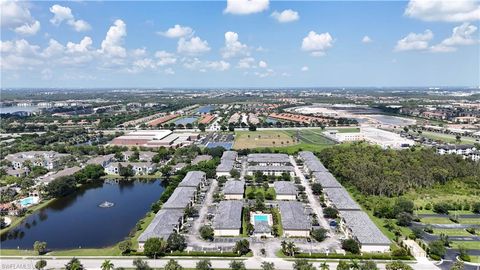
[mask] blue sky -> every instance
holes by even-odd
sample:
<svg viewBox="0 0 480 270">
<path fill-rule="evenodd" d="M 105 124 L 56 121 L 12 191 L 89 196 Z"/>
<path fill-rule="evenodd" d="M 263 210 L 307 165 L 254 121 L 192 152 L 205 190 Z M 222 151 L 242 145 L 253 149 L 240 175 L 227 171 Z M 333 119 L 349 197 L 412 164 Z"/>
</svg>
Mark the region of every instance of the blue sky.
<svg viewBox="0 0 480 270">
<path fill-rule="evenodd" d="M 375 2 L 317 1 L 300 2 L 257 0 L 246 0 L 178 2 L 155 1 L 145 2 L 82 1 L 68 2 L 20 2 L 2 0 L 1 87 L 264 87 L 379 86 L 479 86 L 480 60 L 479 34 L 480 6 L 479 1 L 438 1 L 424 0 Z"/>
</svg>

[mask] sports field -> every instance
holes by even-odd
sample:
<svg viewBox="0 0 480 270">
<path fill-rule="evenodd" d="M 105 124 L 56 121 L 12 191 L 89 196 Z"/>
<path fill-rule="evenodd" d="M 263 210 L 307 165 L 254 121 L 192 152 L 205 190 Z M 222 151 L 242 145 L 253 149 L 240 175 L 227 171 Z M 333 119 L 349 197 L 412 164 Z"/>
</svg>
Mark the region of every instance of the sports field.
<svg viewBox="0 0 480 270">
<path fill-rule="evenodd" d="M 322 130 L 320 129 L 300 129 L 298 130 L 268 130 L 246 131 L 237 131 L 234 145 L 234 149 L 259 148 L 269 147 L 279 151 L 291 154 L 301 150 L 318 151 L 335 143 L 321 134 Z"/>
<path fill-rule="evenodd" d="M 283 131 L 279 130 L 265 130 L 261 131 L 240 131 L 236 132 L 235 140 L 233 149 L 261 148 L 265 147 L 286 146 L 295 145 L 297 142 L 287 133 Z"/>
</svg>

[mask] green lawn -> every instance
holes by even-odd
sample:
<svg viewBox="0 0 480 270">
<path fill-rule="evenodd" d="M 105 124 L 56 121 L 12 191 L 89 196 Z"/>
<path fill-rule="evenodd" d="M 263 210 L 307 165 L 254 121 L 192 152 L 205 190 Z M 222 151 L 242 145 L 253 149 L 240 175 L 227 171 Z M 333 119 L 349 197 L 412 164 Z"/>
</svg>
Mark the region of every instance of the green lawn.
<svg viewBox="0 0 480 270">
<path fill-rule="evenodd" d="M 471 137 L 461 136 L 461 140 L 459 141 L 456 140 L 456 135 L 447 134 L 432 132 L 427 131 L 423 131 L 421 135 L 425 137 L 433 140 L 440 141 L 447 143 L 462 144 L 472 144 L 476 142 L 476 139 Z"/>
<path fill-rule="evenodd" d="M 463 246 L 466 249 L 480 249 L 480 241 L 452 241 L 452 245 L 450 245 L 454 248 L 459 248 L 459 246 Z"/>
<path fill-rule="evenodd" d="M 278 235 L 283 236 L 283 229 L 281 220 L 281 216 L 279 210 L 277 208 L 273 208 L 272 211 L 272 216 L 273 214 L 276 218 L 277 216 L 278 224 L 275 225 L 278 225 Z"/>
<path fill-rule="evenodd" d="M 360 132 L 360 128 L 356 127 L 348 127 L 342 128 L 338 127 L 340 128 L 328 128 L 331 129 L 339 131 L 337 132 L 340 133 L 356 133 Z"/>
<path fill-rule="evenodd" d="M 276 196 L 274 188 L 270 187 L 269 187 L 266 192 L 265 189 L 261 187 L 259 187 L 247 186 L 245 194 L 245 195 L 248 199 L 248 195 L 251 193 L 255 193 L 255 194 L 259 192 L 263 194 L 265 198 L 266 193 L 267 194 L 271 194 L 274 199 Z"/>
<path fill-rule="evenodd" d="M 480 225 L 480 218 L 460 218 L 459 221 L 460 224 L 473 224 L 471 225 L 475 224 Z"/>
<path fill-rule="evenodd" d="M 433 234 L 439 235 L 443 233 L 444 234 L 450 236 L 473 236 L 465 230 L 463 229 L 433 229 Z"/>
<path fill-rule="evenodd" d="M 426 224 L 453 224 L 453 223 L 449 218 L 443 217 L 425 217 L 427 218 L 422 218 L 421 221 L 422 222 Z"/>
<path fill-rule="evenodd" d="M 476 263 L 480 263 L 480 256 L 470 256 L 471 261 L 469 262 Z"/>
<path fill-rule="evenodd" d="M 18 225 L 26 218 L 35 212 L 45 207 L 49 204 L 55 200 L 56 199 L 51 199 L 43 201 L 40 204 L 33 206 L 27 210 L 27 212 L 25 216 L 21 217 L 9 217 L 12 219 L 12 223 L 7 227 L 0 230 L 0 235 L 4 234 L 12 228 L 13 228 Z"/>
<path fill-rule="evenodd" d="M 453 211 L 449 211 L 449 214 L 452 215 L 459 214 L 457 215 L 466 214 L 474 214 L 473 212 L 464 210 L 457 210 Z M 416 210 L 415 213 L 418 214 L 437 214 L 432 210 L 428 210 L 422 209 L 424 210 Z"/>
</svg>

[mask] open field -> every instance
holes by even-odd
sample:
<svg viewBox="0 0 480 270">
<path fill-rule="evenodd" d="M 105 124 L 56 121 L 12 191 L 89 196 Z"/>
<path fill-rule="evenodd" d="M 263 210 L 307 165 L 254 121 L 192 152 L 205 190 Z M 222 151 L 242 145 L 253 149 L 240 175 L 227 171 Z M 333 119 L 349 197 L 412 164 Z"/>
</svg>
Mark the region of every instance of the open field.
<svg viewBox="0 0 480 270">
<path fill-rule="evenodd" d="M 274 150 L 290 154 L 303 150 L 314 151 L 319 151 L 334 144 L 334 142 L 325 137 L 321 134 L 322 130 L 320 129 L 310 129 L 306 130 L 298 130 L 299 140 L 297 142 L 297 130 L 272 130 L 250 131 L 237 131 L 234 145 L 234 149 L 259 148 L 270 147 Z"/>
<path fill-rule="evenodd" d="M 461 135 L 461 140 L 459 141 L 456 140 L 456 135 L 446 134 L 433 132 L 427 131 L 423 131 L 421 135 L 429 139 L 443 141 L 444 143 L 465 144 L 472 144 L 476 142 L 477 142 L 476 139 L 470 137 L 462 136 Z"/>
<path fill-rule="evenodd" d="M 236 132 L 234 147 L 232 148 L 236 149 L 259 148 L 265 147 L 286 146 L 296 145 L 296 143 L 293 137 L 284 131 L 278 130 L 264 130 L 262 131 L 240 131 Z"/>
</svg>

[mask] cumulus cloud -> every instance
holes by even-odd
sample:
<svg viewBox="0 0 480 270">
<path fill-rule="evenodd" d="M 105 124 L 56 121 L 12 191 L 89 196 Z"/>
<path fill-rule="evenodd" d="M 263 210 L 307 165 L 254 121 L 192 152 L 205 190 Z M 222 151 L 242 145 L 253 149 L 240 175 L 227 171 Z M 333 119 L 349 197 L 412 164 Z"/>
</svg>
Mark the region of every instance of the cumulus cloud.
<svg viewBox="0 0 480 270">
<path fill-rule="evenodd" d="M 225 45 L 222 49 L 222 57 L 225 58 L 229 58 L 234 57 L 238 55 L 248 55 L 249 53 L 249 49 L 247 45 L 243 44 L 239 41 L 239 37 L 237 33 L 229 31 L 225 33 Z"/>
<path fill-rule="evenodd" d="M 172 68 L 168 68 L 164 70 L 164 73 L 168 75 L 174 75 L 175 73 L 175 72 Z"/>
<path fill-rule="evenodd" d="M 157 58 L 157 65 L 160 66 L 164 66 L 174 64 L 176 63 L 177 59 L 174 54 L 164 51 L 159 51 L 155 52 L 155 58 Z"/>
<path fill-rule="evenodd" d="M 27 23 L 14 29 L 15 32 L 22 35 L 35 35 L 40 29 L 40 22 L 38 21 L 36 21 L 31 24 L 29 24 Z"/>
<path fill-rule="evenodd" d="M 286 23 L 295 21 L 299 19 L 299 15 L 298 12 L 295 11 L 290 9 L 288 9 L 281 12 L 275 11 L 270 15 L 279 22 L 282 23 Z"/>
<path fill-rule="evenodd" d="M 0 3 L 0 9 L 2 13 L 0 17 L 0 26 L 3 28 L 12 30 L 21 35 L 33 35 L 37 33 L 40 29 L 40 22 L 34 19 L 31 14 L 26 2 L 20 1 L 10 1 L 2 0 Z"/>
<path fill-rule="evenodd" d="M 366 37 L 365 35 L 362 39 L 362 43 L 369 43 L 373 42 L 373 41 L 370 37 L 366 35 Z"/>
<path fill-rule="evenodd" d="M 54 14 L 53 18 L 49 21 L 53 24 L 55 25 L 59 25 L 64 21 L 69 25 L 76 31 L 78 32 L 87 31 L 91 29 L 90 25 L 85 21 L 83 20 L 76 20 L 73 14 L 72 15 L 72 10 L 68 7 L 61 6 L 61 5 L 56 4 L 52 6 L 49 8 L 50 12 Z"/>
<path fill-rule="evenodd" d="M 259 61 L 258 66 L 261 68 L 267 68 L 268 65 L 267 64 L 265 61 Z"/>
<path fill-rule="evenodd" d="M 183 38 L 183 37 L 179 39 L 177 47 L 177 52 L 192 55 L 196 55 L 204 53 L 210 51 L 210 48 L 207 41 L 203 41 L 198 37 L 193 37 L 189 39 Z"/>
<path fill-rule="evenodd" d="M 207 70 L 208 69 L 218 71 L 224 71 L 229 69 L 231 64 L 227 62 L 222 60 L 218 61 L 201 61 L 200 59 L 196 58 L 186 58 L 182 60 L 182 61 L 185 68 L 202 72 L 206 72 Z"/>
<path fill-rule="evenodd" d="M 326 50 L 332 47 L 334 41 L 332 37 L 329 32 L 318 34 L 314 31 L 310 31 L 308 35 L 303 39 L 302 44 L 302 50 L 309 52 L 314 56 L 321 56 L 325 55 Z"/>
<path fill-rule="evenodd" d="M 480 42 L 473 35 L 477 30 L 476 26 L 469 23 L 464 23 L 461 25 L 453 28 L 451 37 L 445 39 L 439 44 L 435 45 L 430 48 L 432 52 L 449 52 L 456 51 L 458 46 L 471 45 Z"/>
<path fill-rule="evenodd" d="M 308 71 L 309 71 L 309 67 L 307 66 L 303 66 L 301 69 L 301 71 L 305 72 Z"/>
<path fill-rule="evenodd" d="M 255 60 L 253 57 L 248 57 L 240 59 L 237 65 L 238 68 L 246 69 L 250 68 L 254 66 Z"/>
<path fill-rule="evenodd" d="M 126 25 L 121 19 L 117 19 L 114 23 L 109 29 L 104 40 L 102 41 L 101 46 L 101 52 L 107 56 L 114 57 L 126 57 L 126 49 L 122 46 L 124 39 L 127 34 L 126 29 Z"/>
<path fill-rule="evenodd" d="M 230 68 L 230 64 L 229 63 L 222 60 L 220 61 L 208 61 L 205 65 L 205 67 L 209 68 L 213 70 L 220 71 L 224 71 L 229 69 Z"/>
<path fill-rule="evenodd" d="M 174 25 L 174 26 L 163 32 L 156 32 L 159 34 L 169 38 L 178 38 L 191 36 L 193 33 L 193 29 L 189 27 L 185 26 L 182 26 L 178 24 Z"/>
<path fill-rule="evenodd" d="M 480 20 L 480 5 L 478 1 L 466 0 L 410 0 L 404 13 L 407 16 L 426 21 L 437 21 L 460 22 Z"/>
<path fill-rule="evenodd" d="M 394 51 L 398 51 L 397 52 L 401 51 L 420 50 L 424 50 L 428 48 L 429 46 L 429 42 L 433 37 L 433 33 L 431 30 L 427 29 L 422 33 L 410 33 L 405 37 L 399 40 L 396 45 L 394 49 Z"/>
<path fill-rule="evenodd" d="M 23 39 L 12 41 L 0 41 L 0 50 L 2 53 L 2 61 L 0 61 L 0 67 L 5 70 L 16 70 L 24 68 L 27 69 L 32 67 L 41 65 L 42 63 L 39 59 L 38 61 L 40 46 L 30 44 L 27 40 Z"/>
<path fill-rule="evenodd" d="M 267 10 L 269 6 L 269 0 L 227 0 L 227 6 L 224 11 L 224 13 L 227 13 L 239 15 L 245 15 L 249 14 L 258 13 Z"/>
<path fill-rule="evenodd" d="M 275 73 L 273 69 L 266 69 L 266 71 L 262 72 L 255 72 L 254 75 L 260 78 L 264 78 L 269 77 L 275 75 Z"/>
</svg>

